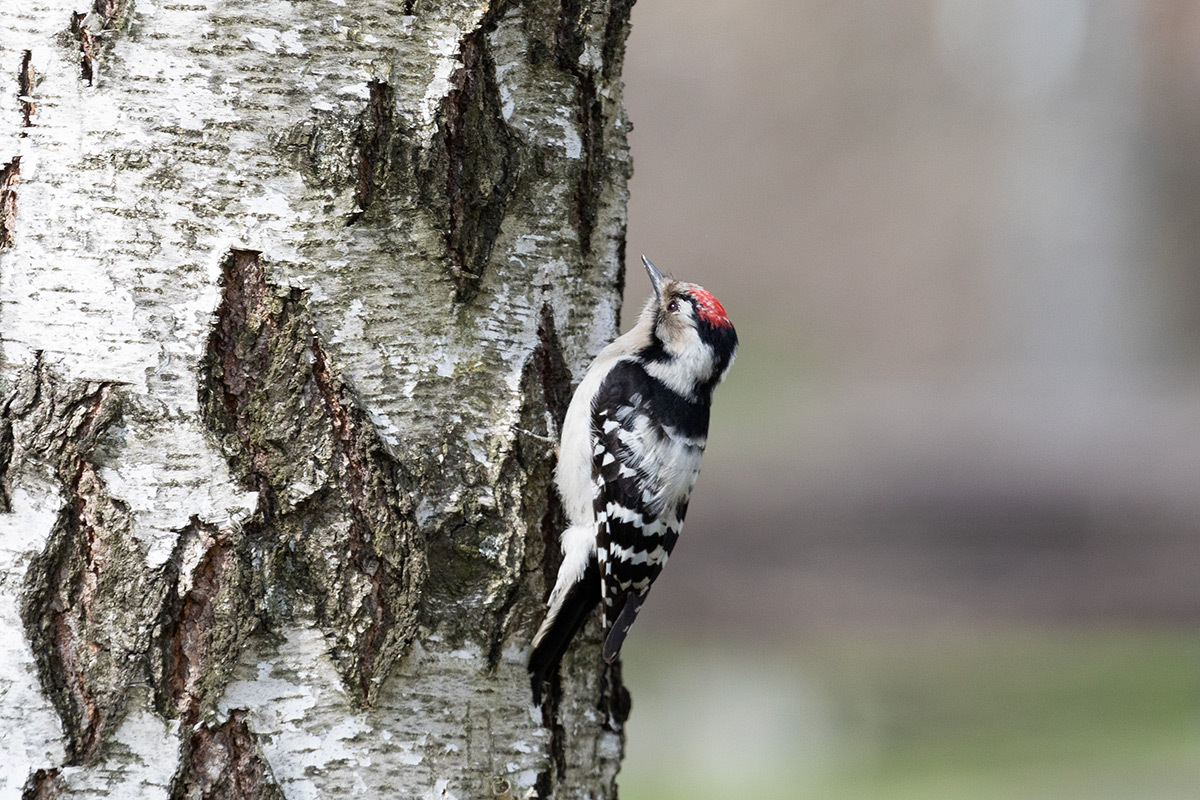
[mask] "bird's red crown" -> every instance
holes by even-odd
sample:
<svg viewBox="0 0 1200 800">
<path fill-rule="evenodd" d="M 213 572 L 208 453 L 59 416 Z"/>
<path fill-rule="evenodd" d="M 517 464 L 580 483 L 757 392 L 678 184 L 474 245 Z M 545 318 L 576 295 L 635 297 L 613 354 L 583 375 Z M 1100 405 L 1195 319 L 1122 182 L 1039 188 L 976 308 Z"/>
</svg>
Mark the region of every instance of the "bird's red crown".
<svg viewBox="0 0 1200 800">
<path fill-rule="evenodd" d="M 729 319 L 724 308 L 717 299 L 706 290 L 700 287 L 696 287 L 691 291 L 696 302 L 698 315 L 701 320 L 714 327 L 733 327 Z"/>
</svg>

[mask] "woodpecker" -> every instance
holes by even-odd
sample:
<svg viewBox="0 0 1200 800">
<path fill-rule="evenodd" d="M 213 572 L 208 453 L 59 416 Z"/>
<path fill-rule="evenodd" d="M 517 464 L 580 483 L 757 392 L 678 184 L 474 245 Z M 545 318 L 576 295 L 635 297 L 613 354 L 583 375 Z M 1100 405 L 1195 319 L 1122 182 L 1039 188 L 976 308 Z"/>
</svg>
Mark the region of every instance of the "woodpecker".
<svg viewBox="0 0 1200 800">
<path fill-rule="evenodd" d="M 665 565 L 680 534 L 705 447 L 713 391 L 732 365 L 738 344 L 735 329 L 721 304 L 701 286 L 667 278 L 643 255 L 642 260 L 654 290 L 634 327 L 602 350 L 586 372 L 574 394 L 563 423 L 555 480 L 569 524 L 561 535 L 562 560 L 545 619 L 534 637 L 528 666 L 535 704 L 540 705 L 542 684 L 596 604 L 604 601 L 604 661 L 613 662 L 653 583 Z"/>
</svg>

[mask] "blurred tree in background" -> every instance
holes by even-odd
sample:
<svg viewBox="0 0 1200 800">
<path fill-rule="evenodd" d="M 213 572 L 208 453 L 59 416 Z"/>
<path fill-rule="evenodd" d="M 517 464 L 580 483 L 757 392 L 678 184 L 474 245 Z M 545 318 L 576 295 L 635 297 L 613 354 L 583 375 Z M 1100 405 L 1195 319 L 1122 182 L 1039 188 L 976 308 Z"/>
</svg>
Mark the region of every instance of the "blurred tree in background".
<svg viewBox="0 0 1200 800">
<path fill-rule="evenodd" d="M 689 513 L 688 540 L 655 591 L 658 608 L 638 624 L 662 627 L 654 643 L 631 639 L 625 675 L 638 702 L 630 722 L 629 798 L 687 773 L 702 787 L 714 753 L 760 743 L 791 780 L 761 796 L 1180 798 L 1200 781 L 1196 624 L 1200 617 L 1200 326 L 1200 235 L 1195 224 L 1200 183 L 1200 14 L 1187 2 L 945 0 L 880 4 L 754 1 L 733 14 L 722 3 L 697 1 L 684 16 L 651 2 L 636 7 L 626 77 L 638 171 L 631 185 L 630 244 L 718 291 L 742 335 L 744 347 L 716 406 L 705 470 Z M 745 793 L 770 768 L 751 758 L 744 769 L 714 770 Z M 661 664 L 662 637 L 675 637 L 690 683 Z M 757 725 L 735 726 L 737 708 L 765 709 Z M 849 775 L 869 776 L 853 790 L 836 782 Z"/>
</svg>

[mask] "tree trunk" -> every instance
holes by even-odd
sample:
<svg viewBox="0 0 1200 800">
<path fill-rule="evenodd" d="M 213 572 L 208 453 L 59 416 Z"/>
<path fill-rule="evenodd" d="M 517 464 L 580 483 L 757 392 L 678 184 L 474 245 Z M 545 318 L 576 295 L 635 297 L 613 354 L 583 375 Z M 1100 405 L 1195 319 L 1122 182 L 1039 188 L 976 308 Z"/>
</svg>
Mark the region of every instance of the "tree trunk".
<svg viewBox="0 0 1200 800">
<path fill-rule="evenodd" d="M 597 629 L 570 653 L 543 709 L 532 708 L 524 657 L 559 559 L 560 510 L 552 488 L 553 444 L 574 376 L 615 333 L 623 272 L 627 155 L 620 77 L 631 0 L 272 0 L 75 0 L 23 0 L 0 8 L 0 590 L 0 799 L 66 797 L 174 798 L 485 797 L 614 797 L 628 702 L 618 671 L 602 669 Z"/>
</svg>

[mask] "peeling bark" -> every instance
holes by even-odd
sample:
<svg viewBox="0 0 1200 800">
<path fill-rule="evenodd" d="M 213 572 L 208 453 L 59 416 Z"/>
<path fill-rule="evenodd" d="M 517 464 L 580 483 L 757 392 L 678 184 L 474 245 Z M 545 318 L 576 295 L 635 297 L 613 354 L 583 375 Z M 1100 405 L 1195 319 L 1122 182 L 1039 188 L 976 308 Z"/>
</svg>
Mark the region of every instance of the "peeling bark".
<svg viewBox="0 0 1200 800">
<path fill-rule="evenodd" d="M 10 91 L 0 94 L 0 273 L 0 633 L 0 682 L 11 701 L 0 722 L 19 733 L 0 739 L 0 795 L 30 797 L 487 797 L 502 786 L 513 797 L 615 797 L 628 701 L 617 670 L 601 666 L 598 624 L 586 630 L 541 709 L 531 708 L 524 656 L 554 578 L 563 515 L 552 486 L 555 437 L 577 376 L 615 332 L 623 274 L 628 126 L 621 103 L 620 69 L 630 4 L 624 0 L 338 2 L 137 4 L 103 0 L 74 8 L 33 0 L 20 11 L 0 7 L 0 57 L 8 53 Z"/>
<path fill-rule="evenodd" d="M 70 32 L 78 42 L 80 58 L 80 77 L 90 86 L 95 85 L 97 63 L 100 53 L 102 37 L 113 30 L 126 3 L 122 0 L 95 0 L 90 12 L 73 13 L 71 17 Z"/>
</svg>

